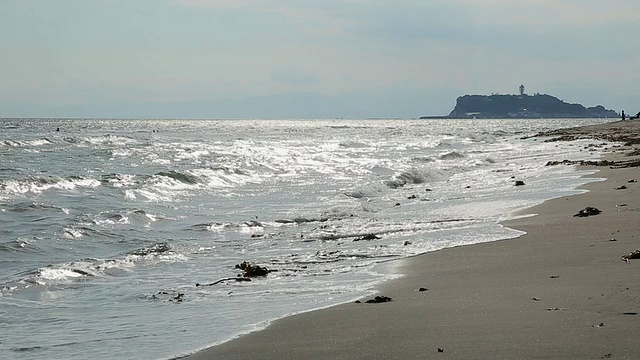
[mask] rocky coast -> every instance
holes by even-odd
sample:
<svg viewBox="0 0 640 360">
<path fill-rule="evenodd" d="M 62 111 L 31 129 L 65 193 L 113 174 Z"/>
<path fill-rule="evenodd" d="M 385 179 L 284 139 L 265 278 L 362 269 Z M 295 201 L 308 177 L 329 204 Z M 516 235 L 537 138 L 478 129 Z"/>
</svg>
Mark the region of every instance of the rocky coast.
<svg viewBox="0 0 640 360">
<path fill-rule="evenodd" d="M 538 93 L 531 95 L 522 93 L 518 94 L 466 95 L 457 98 L 455 108 L 446 116 L 424 116 L 420 119 L 457 118 L 492 119 L 505 118 L 515 118 L 520 119 L 533 118 L 605 118 L 620 119 L 622 115 L 601 105 L 587 107 L 577 103 L 568 103 L 552 95 Z"/>
</svg>

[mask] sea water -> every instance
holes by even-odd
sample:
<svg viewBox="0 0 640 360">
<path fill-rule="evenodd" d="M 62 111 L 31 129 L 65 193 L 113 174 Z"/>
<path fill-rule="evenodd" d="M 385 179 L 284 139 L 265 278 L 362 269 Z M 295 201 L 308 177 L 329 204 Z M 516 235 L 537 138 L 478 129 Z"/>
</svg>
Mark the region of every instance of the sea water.
<svg viewBox="0 0 640 360">
<path fill-rule="evenodd" d="M 555 197 L 577 193 L 576 187 L 594 179 L 581 178 L 588 173 L 569 166 L 544 166 L 549 161 L 598 159 L 597 141 L 549 142 L 528 136 L 544 130 L 604 122 L 596 119 L 498 120 L 214 120 L 0 119 L 0 359 L 163 359 L 186 354 L 266 326 L 273 319 L 349 301 L 371 293 L 376 284 L 399 275 L 385 272 L 376 264 L 448 247 L 513 238 L 523 233 L 499 225 L 519 210 Z M 242 273 L 235 266 L 245 261 L 274 270 L 266 277 L 243 282 L 229 280 L 201 287 Z M 514 186 L 516 180 L 524 181 L 525 186 Z"/>
</svg>

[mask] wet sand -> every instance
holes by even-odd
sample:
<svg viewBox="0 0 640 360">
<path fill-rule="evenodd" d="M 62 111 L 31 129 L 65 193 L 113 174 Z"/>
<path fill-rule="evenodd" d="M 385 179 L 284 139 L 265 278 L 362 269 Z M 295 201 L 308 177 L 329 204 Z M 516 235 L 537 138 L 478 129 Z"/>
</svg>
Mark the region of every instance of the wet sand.
<svg viewBox="0 0 640 360">
<path fill-rule="evenodd" d="M 189 356 L 190 360 L 213 359 L 608 359 L 640 359 L 640 260 L 623 261 L 621 257 L 640 248 L 640 121 L 636 120 L 557 131 L 543 135 L 566 141 L 579 136 L 627 142 L 622 146 L 609 148 L 605 158 L 614 162 L 588 165 L 600 171 L 590 177 L 607 179 L 586 185 L 587 193 L 551 200 L 522 212 L 537 215 L 508 222 L 503 225 L 528 232 L 520 238 L 447 249 L 400 261 L 398 267 L 404 277 L 379 286 L 379 295 L 391 297 L 394 301 L 374 304 L 360 303 L 350 303 L 285 318 L 274 322 L 265 329 Z M 596 207 L 602 213 L 586 217 L 572 216 L 587 207 Z"/>
</svg>

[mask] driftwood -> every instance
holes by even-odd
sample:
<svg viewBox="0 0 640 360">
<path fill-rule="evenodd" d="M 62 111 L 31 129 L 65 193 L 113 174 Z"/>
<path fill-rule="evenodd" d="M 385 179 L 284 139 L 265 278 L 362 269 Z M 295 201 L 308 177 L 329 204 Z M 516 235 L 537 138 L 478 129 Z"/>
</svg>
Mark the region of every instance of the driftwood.
<svg viewBox="0 0 640 360">
<path fill-rule="evenodd" d="M 229 278 L 224 278 L 208 284 L 204 284 L 196 283 L 196 287 L 212 286 L 218 284 L 222 282 L 229 281 L 244 282 L 251 281 L 251 279 L 246 277 L 227 277 Z"/>
</svg>

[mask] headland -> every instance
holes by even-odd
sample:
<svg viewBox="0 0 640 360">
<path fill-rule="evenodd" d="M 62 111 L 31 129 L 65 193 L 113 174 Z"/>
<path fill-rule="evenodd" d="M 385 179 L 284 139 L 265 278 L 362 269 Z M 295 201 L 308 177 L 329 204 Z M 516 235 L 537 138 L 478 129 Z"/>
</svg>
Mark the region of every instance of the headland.
<svg viewBox="0 0 640 360">
<path fill-rule="evenodd" d="M 406 276 L 379 286 L 379 295 L 393 300 L 365 303 L 368 299 L 289 317 L 274 322 L 267 328 L 187 357 L 191 360 L 214 359 L 580 359 L 640 359 L 640 348 L 637 343 L 640 332 L 640 279 L 638 275 L 639 261 L 633 255 L 640 245 L 640 119 L 557 131 L 540 135 L 539 141 L 569 141 L 576 138 L 620 141 L 620 145 L 606 149 L 605 160 L 589 167 L 600 171 L 591 177 L 603 179 L 583 186 L 587 193 L 553 199 L 523 212 L 537 215 L 508 222 L 506 226 L 526 231 L 520 238 L 446 249 L 404 260 L 399 263 L 399 270 Z M 587 208 L 597 208 L 590 216 L 575 216 Z"/>
<path fill-rule="evenodd" d="M 503 95 L 499 94 L 487 95 L 465 95 L 457 98 L 455 107 L 447 116 L 424 116 L 419 119 L 474 118 L 587 118 L 620 118 L 620 114 L 601 105 L 586 107 L 580 104 L 569 103 L 550 95 L 537 93 L 533 95 L 522 94 L 516 95 Z"/>
</svg>

